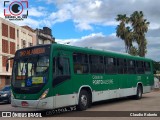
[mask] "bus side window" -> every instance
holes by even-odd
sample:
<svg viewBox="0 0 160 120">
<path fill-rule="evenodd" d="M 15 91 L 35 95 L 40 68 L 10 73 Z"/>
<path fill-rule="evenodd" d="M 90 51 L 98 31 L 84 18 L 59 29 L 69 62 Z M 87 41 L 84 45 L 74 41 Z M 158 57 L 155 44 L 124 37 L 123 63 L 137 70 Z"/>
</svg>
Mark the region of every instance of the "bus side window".
<svg viewBox="0 0 160 120">
<path fill-rule="evenodd" d="M 142 61 L 138 61 L 137 64 L 137 73 L 140 74 L 144 74 L 144 62 Z"/>
<path fill-rule="evenodd" d="M 128 72 L 127 60 L 125 59 L 124 59 L 123 72 L 125 74 L 129 73 Z"/>
<path fill-rule="evenodd" d="M 104 73 L 104 59 L 103 58 L 105 57 L 96 55 L 90 55 L 89 58 L 90 69 L 90 73 Z"/>
<path fill-rule="evenodd" d="M 116 63 L 117 65 L 116 60 L 116 58 L 105 57 L 105 73 L 110 74 L 116 74 L 117 72 L 117 68 Z"/>
<path fill-rule="evenodd" d="M 144 64 L 145 74 L 150 74 L 151 73 L 151 69 L 150 64 L 149 62 L 144 62 Z"/>
<path fill-rule="evenodd" d="M 56 67 L 55 71 L 55 75 L 58 76 L 70 75 L 70 70 L 69 59 L 64 57 L 59 58 L 61 57 L 57 58 L 56 60 L 56 64 L 55 67 Z"/>
<path fill-rule="evenodd" d="M 74 73 L 78 74 L 82 74 L 90 72 L 89 71 L 88 56 L 87 54 L 75 53 L 73 55 L 74 72 Z"/>
<path fill-rule="evenodd" d="M 128 63 L 128 74 L 136 74 L 136 68 L 135 61 L 133 60 L 129 60 L 127 61 Z"/>
<path fill-rule="evenodd" d="M 54 72 L 53 75 L 53 81 L 52 86 L 54 87 L 59 84 L 67 80 L 70 80 L 71 76 L 70 75 L 70 69 L 69 58 L 61 57 L 62 58 L 58 57 L 60 58 L 55 58 L 55 61 L 53 65 L 54 68 L 55 66 L 55 71 L 53 67 L 53 72 Z"/>
<path fill-rule="evenodd" d="M 117 66 L 119 75 L 120 74 L 124 74 L 124 59 L 120 58 L 117 59 Z"/>
</svg>

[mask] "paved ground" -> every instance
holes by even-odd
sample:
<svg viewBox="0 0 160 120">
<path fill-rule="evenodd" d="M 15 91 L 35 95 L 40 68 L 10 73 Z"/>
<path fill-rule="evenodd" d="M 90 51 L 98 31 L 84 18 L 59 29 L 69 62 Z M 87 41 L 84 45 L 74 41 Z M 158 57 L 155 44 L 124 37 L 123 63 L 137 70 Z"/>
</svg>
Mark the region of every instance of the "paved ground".
<svg viewBox="0 0 160 120">
<path fill-rule="evenodd" d="M 108 119 L 113 120 L 121 120 L 119 119 L 130 120 L 135 119 L 139 120 L 143 119 L 148 120 L 155 120 L 160 118 L 158 117 L 118 117 L 94 117 L 99 115 L 101 116 L 101 114 L 107 116 L 121 116 L 122 113 L 122 116 L 130 114 L 137 114 L 137 112 L 140 113 L 139 115 L 144 112 L 140 112 L 142 111 L 146 111 L 147 115 L 149 113 L 154 113 L 153 111 L 160 111 L 160 91 L 153 91 L 155 92 L 148 93 L 143 95 L 143 98 L 140 100 L 135 100 L 128 98 L 119 99 L 106 101 L 95 103 L 93 104 L 91 108 L 87 109 L 87 112 L 83 113 L 84 112 L 75 111 L 64 113 L 58 114 L 58 117 L 53 116 L 40 118 L 23 118 L 24 120 L 27 119 L 35 119 L 56 120 L 78 120 L 83 120 L 81 119 L 88 120 L 95 120 L 99 119 L 104 120 Z M 33 111 L 33 109 L 19 108 L 10 107 L 12 106 L 9 104 L 0 103 L 0 111 Z M 0 120 L 5 119 L 9 120 L 18 119 L 23 119 L 21 118 L 0 118 Z M 95 116 L 93 117 L 75 117 L 78 116 L 83 116 L 88 115 L 89 113 L 89 116 Z M 97 111 L 109 111 L 107 112 L 95 112 Z M 67 116 L 75 116 L 73 117 L 66 117 Z M 50 113 L 53 113 L 53 111 L 50 111 Z M 115 112 L 109 112 L 111 111 L 117 111 Z M 127 111 L 125 112 L 121 112 L 122 111 Z M 65 117 L 61 117 L 64 116 L 66 116 Z M 34 111 L 36 112 L 35 109 Z M 127 112 L 130 111 L 132 112 Z M 118 110 L 119 112 L 117 112 Z"/>
</svg>

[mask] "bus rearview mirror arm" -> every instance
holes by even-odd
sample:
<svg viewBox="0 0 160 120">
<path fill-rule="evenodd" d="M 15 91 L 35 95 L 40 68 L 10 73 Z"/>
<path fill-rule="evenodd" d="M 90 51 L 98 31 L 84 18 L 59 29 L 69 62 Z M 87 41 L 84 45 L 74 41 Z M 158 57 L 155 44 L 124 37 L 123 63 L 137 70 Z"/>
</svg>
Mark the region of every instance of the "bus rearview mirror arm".
<svg viewBox="0 0 160 120">
<path fill-rule="evenodd" d="M 9 67 L 9 60 L 13 60 L 15 58 L 13 57 L 9 58 L 6 60 L 6 70 L 8 73 Z"/>
</svg>

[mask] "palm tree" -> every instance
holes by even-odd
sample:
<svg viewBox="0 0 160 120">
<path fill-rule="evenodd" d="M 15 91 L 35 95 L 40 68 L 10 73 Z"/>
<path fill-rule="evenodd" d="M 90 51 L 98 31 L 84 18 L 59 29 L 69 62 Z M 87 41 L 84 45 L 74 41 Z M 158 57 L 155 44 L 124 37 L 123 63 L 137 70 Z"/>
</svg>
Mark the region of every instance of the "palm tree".
<svg viewBox="0 0 160 120">
<path fill-rule="evenodd" d="M 147 53 L 146 48 L 147 43 L 146 41 L 145 34 L 148 30 L 148 27 L 150 23 L 146 21 L 148 20 L 144 19 L 144 16 L 142 11 L 138 12 L 139 11 L 135 11 L 130 17 L 130 21 L 132 25 L 133 28 L 134 38 L 136 41 L 138 45 L 138 48 L 139 56 L 144 57 L 145 57 L 146 51 Z"/>
<path fill-rule="evenodd" d="M 138 55 L 142 57 L 145 57 L 145 55 L 147 52 L 147 41 L 145 37 L 145 33 L 148 31 L 148 27 L 150 23 L 145 19 L 142 11 L 138 12 L 139 11 L 135 11 L 130 17 L 127 17 L 126 14 L 122 15 L 117 15 L 117 16 L 116 20 L 121 22 L 120 23 L 117 27 L 116 29 L 116 33 L 117 37 L 120 37 L 123 41 L 124 39 L 126 53 L 128 53 L 134 55 Z M 131 44 L 134 42 L 136 42 L 138 45 L 138 49 Z M 131 27 L 126 27 L 128 23 L 129 25 L 130 23 Z"/>
<path fill-rule="evenodd" d="M 125 45 L 125 49 L 126 53 L 128 53 L 131 45 L 131 41 L 130 40 L 131 36 L 130 31 L 131 31 L 129 27 L 126 27 L 126 25 L 129 21 L 129 18 L 125 15 L 127 14 L 122 15 L 118 14 L 120 15 L 117 15 L 116 21 L 120 21 L 120 23 L 117 27 L 116 29 L 116 33 L 117 37 L 119 37 L 123 40 L 124 40 Z"/>
</svg>

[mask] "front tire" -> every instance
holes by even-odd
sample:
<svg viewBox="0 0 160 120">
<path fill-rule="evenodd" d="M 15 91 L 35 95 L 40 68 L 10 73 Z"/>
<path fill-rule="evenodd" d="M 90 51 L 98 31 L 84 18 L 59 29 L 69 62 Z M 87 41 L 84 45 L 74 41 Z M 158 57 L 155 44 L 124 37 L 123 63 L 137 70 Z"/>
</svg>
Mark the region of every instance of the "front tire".
<svg viewBox="0 0 160 120">
<path fill-rule="evenodd" d="M 138 84 L 137 93 L 135 96 L 135 99 L 138 100 L 142 98 L 142 92 L 143 94 L 142 87 L 139 85 Z"/>
<path fill-rule="evenodd" d="M 86 110 L 89 106 L 89 100 L 90 102 L 89 97 L 89 95 L 87 91 L 85 90 L 81 90 L 80 95 L 79 93 L 79 98 L 78 107 L 77 105 L 78 110 L 83 111 L 81 110 Z"/>
</svg>

